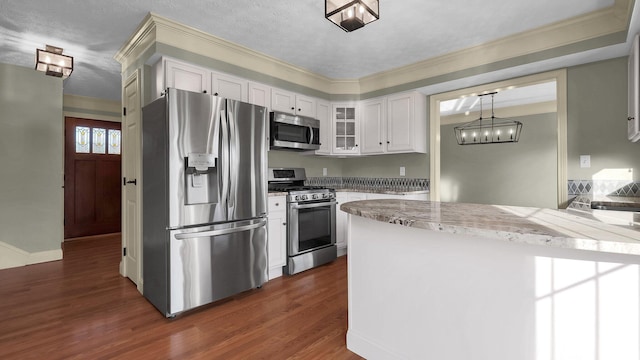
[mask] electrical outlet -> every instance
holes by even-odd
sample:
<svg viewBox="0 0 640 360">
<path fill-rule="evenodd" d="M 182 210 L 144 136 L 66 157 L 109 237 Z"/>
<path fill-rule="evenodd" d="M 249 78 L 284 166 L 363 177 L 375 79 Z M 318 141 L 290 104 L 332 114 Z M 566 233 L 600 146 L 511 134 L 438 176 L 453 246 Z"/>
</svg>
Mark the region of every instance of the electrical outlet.
<svg viewBox="0 0 640 360">
<path fill-rule="evenodd" d="M 580 167 L 583 168 L 590 168 L 590 155 L 580 155 Z"/>
<path fill-rule="evenodd" d="M 405 168 L 406 167 L 402 166 L 400 168 L 400 176 L 405 176 L 406 173 Z"/>
<path fill-rule="evenodd" d="M 327 168 L 323 168 L 322 170 L 322 174 L 323 176 L 327 176 Z"/>
</svg>

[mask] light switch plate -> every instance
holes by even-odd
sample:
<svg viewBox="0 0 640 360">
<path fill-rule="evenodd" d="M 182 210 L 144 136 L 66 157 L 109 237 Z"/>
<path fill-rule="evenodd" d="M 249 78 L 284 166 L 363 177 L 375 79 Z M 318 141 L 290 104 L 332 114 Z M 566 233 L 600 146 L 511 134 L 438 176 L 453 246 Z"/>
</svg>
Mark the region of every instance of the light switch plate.
<svg viewBox="0 0 640 360">
<path fill-rule="evenodd" d="M 406 172 L 405 173 L 405 168 L 406 167 L 402 166 L 400 168 L 400 176 L 405 176 Z"/>
<path fill-rule="evenodd" d="M 583 168 L 590 168 L 590 155 L 580 155 L 580 167 Z"/>
</svg>

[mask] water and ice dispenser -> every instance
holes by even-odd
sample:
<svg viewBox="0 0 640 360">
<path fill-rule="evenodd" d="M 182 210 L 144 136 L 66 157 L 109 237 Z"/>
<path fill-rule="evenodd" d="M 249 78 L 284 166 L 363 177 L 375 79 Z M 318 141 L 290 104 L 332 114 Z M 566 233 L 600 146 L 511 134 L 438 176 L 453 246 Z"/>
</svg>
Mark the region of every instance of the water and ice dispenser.
<svg viewBox="0 0 640 360">
<path fill-rule="evenodd" d="M 185 201 L 185 205 L 216 203 L 218 202 L 218 177 L 216 164 L 218 159 L 216 154 L 200 153 L 189 153 L 187 158 L 185 158 L 185 190 L 186 196 Z"/>
</svg>

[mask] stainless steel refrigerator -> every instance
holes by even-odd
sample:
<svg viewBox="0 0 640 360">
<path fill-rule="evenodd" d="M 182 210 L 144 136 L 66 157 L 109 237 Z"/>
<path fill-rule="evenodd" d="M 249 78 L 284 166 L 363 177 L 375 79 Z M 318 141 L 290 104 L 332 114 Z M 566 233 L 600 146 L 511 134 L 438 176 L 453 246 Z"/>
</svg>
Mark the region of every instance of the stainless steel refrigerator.
<svg viewBox="0 0 640 360">
<path fill-rule="evenodd" d="M 143 295 L 165 316 L 172 317 L 181 312 L 260 286 L 267 281 L 267 122 L 267 108 L 206 94 L 168 88 L 166 95 L 143 108 L 142 132 L 143 158 L 142 170 L 143 202 Z"/>
</svg>

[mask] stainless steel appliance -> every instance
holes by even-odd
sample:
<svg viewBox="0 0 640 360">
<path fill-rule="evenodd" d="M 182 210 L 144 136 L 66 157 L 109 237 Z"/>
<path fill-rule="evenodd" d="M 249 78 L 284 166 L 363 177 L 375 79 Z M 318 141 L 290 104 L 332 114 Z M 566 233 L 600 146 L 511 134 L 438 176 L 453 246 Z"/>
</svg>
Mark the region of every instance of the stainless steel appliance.
<svg viewBox="0 0 640 360">
<path fill-rule="evenodd" d="M 320 148 L 319 135 L 319 130 L 320 124 L 319 120 L 303 116 L 298 116 L 280 112 L 270 112 L 270 148 L 275 149 L 306 150 L 316 150 Z"/>
<path fill-rule="evenodd" d="M 167 317 L 260 286 L 267 281 L 267 233 L 266 228 L 267 198 L 267 108 L 205 94 L 169 89 L 166 95 L 143 108 L 142 134 L 143 138 L 143 264 L 144 296 Z"/>
<path fill-rule="evenodd" d="M 287 262 L 284 270 L 286 274 L 291 275 L 332 261 L 337 258 L 336 234 L 336 207 L 335 190 L 317 186 L 305 186 L 304 181 L 306 180 L 305 169 L 301 168 L 269 168 L 269 191 L 287 192 Z"/>
</svg>

